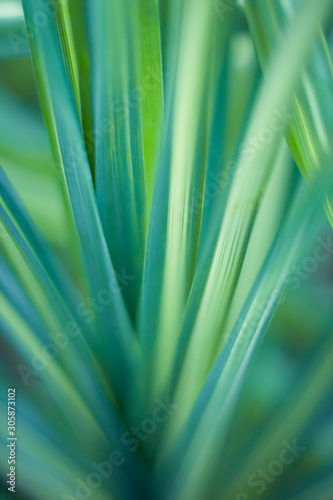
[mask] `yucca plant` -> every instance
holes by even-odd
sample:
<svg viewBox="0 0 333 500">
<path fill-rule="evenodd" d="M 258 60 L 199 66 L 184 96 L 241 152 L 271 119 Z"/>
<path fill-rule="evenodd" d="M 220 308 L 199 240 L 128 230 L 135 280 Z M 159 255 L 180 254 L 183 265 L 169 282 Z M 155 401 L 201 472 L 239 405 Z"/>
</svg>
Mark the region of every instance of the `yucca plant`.
<svg viewBox="0 0 333 500">
<path fill-rule="evenodd" d="M 105 499 L 228 500 L 330 500 L 333 494 L 332 429 L 332 285 L 333 77 L 331 51 L 331 0 L 213 0 L 130 0 L 0 0 L 0 105 L 0 244 L 2 371 L 1 379 L 2 497 L 41 500 Z"/>
</svg>

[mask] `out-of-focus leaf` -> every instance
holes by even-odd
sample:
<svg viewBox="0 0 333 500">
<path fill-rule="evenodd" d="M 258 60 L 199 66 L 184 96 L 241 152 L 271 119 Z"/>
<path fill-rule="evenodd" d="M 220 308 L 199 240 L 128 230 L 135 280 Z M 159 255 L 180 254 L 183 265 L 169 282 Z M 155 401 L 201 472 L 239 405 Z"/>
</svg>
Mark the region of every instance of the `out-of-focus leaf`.
<svg viewBox="0 0 333 500">
<path fill-rule="evenodd" d="M 217 239 L 209 243 L 207 252 L 198 263 L 197 271 L 185 319 L 186 323 L 183 332 L 188 344 L 186 355 L 182 362 L 182 372 L 179 378 L 177 395 L 182 401 L 182 411 L 185 416 L 210 369 L 223 340 L 221 336 L 222 331 L 243 263 L 244 256 L 263 193 L 266 187 L 285 122 L 288 118 L 288 104 L 293 89 L 298 83 L 299 72 L 305 64 L 311 50 L 311 42 L 316 34 L 317 26 L 312 12 L 312 8 L 308 2 L 291 28 L 287 31 L 283 42 L 271 65 L 258 96 L 245 137 L 250 140 L 258 137 L 266 130 L 270 131 L 270 138 L 264 147 L 250 149 L 246 142 L 233 165 L 230 174 L 229 187 L 223 191 L 215 224 Z M 279 132 L 270 130 L 272 119 L 276 120 L 276 113 L 280 118 Z M 286 76 L 282 71 L 288 59 L 295 61 Z M 318 16 L 329 9 L 325 0 L 321 5 L 321 13 L 318 9 Z M 300 35 L 305 28 L 308 33 L 307 39 Z M 209 339 L 202 333 L 209 330 Z M 179 346 L 184 344 L 183 335 Z"/>
<path fill-rule="evenodd" d="M 291 105 L 291 110 L 293 117 L 286 129 L 286 138 L 291 151 L 300 170 L 306 179 L 311 179 L 332 154 L 333 134 L 333 68 L 331 56 L 325 39 L 322 32 L 318 27 L 316 39 L 311 50 L 311 58 L 302 72 L 299 85 L 293 94 Z M 265 70 L 270 59 L 282 37 L 285 29 L 298 14 L 298 7 L 302 2 L 289 0 L 285 1 L 260 0 L 250 1 L 244 0 L 245 11 L 261 66 Z M 330 205 L 329 203 L 326 211 L 333 225 L 333 222 Z"/>
<path fill-rule="evenodd" d="M 321 203 L 327 187 L 333 188 L 333 176 L 325 173 L 318 182 L 314 191 L 304 187 L 284 229 L 280 234 L 270 254 L 236 323 L 218 357 L 197 399 L 183 433 L 179 436 L 179 440 L 175 448 L 179 454 L 171 454 L 171 471 L 167 468 L 167 474 L 175 475 L 175 480 L 171 486 L 168 498 L 201 498 L 209 482 L 214 466 L 221 455 L 236 400 L 245 377 L 249 363 L 276 308 L 288 278 L 292 266 L 309 249 L 304 242 L 306 236 L 312 242 L 312 230 L 316 233 L 323 218 Z M 324 372 L 327 376 L 327 364 Z M 170 434 L 168 438 L 170 444 Z"/>
</svg>

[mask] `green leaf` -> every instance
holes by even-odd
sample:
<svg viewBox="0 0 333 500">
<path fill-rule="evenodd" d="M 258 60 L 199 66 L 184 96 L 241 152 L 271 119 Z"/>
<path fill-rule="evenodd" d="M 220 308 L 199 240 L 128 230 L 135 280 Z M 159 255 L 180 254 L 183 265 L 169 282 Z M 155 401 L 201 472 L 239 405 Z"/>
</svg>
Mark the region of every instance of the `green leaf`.
<svg viewBox="0 0 333 500">
<path fill-rule="evenodd" d="M 319 227 L 318 221 L 323 221 L 321 203 L 328 185 L 333 189 L 333 176 L 326 174 L 321 177 L 314 190 L 304 187 L 284 229 L 280 234 L 249 296 L 240 316 L 228 338 L 205 382 L 177 444 L 173 445 L 168 433 L 168 447 L 177 451 L 171 455 L 166 474 L 176 477 L 166 498 L 201 498 L 209 485 L 205 482 L 213 472 L 213 468 L 218 465 L 239 391 L 244 381 L 249 364 L 276 308 L 288 279 L 292 265 L 306 252 L 305 237 L 311 242 Z M 177 394 L 174 400 L 181 401 L 182 394 Z M 174 421 L 171 425 L 175 428 L 180 424 Z"/>
<path fill-rule="evenodd" d="M 111 302 L 97 313 L 99 326 L 104 337 L 114 386 L 118 394 L 123 394 L 122 388 L 126 382 L 123 366 L 131 367 L 133 363 L 133 352 L 136 357 L 135 341 L 130 322 L 120 291 L 104 237 L 97 207 L 91 174 L 76 103 L 71 81 L 63 58 L 56 21 L 52 16 L 46 26 L 39 27 L 32 21 L 39 7 L 37 0 L 24 0 L 23 4 L 26 20 L 31 26 L 31 49 L 44 111 L 54 155 L 63 169 L 71 207 L 80 241 L 84 263 L 90 288 L 90 300 L 96 299 L 99 292 L 103 290 L 110 290 L 111 283 L 114 290 Z"/>
<path fill-rule="evenodd" d="M 210 61 L 206 56 L 207 51 L 215 50 L 218 39 L 216 32 L 216 19 L 210 5 L 203 5 L 199 2 L 194 2 L 185 5 L 186 15 L 183 19 L 183 30 L 179 32 L 182 15 L 182 5 L 171 4 L 175 14 L 173 40 L 168 57 L 168 68 L 175 71 L 176 79 L 168 82 L 166 93 L 168 120 L 161 160 L 156 182 L 156 189 L 152 207 L 139 315 L 139 329 L 147 361 L 146 366 L 148 375 L 153 369 L 154 377 L 153 395 L 157 394 L 165 384 L 169 369 L 172 364 L 181 320 L 191 285 L 196 262 L 202 211 L 195 207 L 197 194 L 203 192 L 208 145 L 208 125 L 212 110 L 213 103 L 205 92 L 207 87 L 216 85 L 218 76 L 212 70 Z M 195 84 L 188 87 L 187 78 L 192 78 Z"/>
<path fill-rule="evenodd" d="M 300 170 L 306 179 L 311 179 L 332 154 L 333 132 L 333 68 L 331 56 L 322 30 L 318 27 L 315 41 L 311 50 L 311 56 L 306 66 L 302 71 L 299 86 L 294 90 L 291 106 L 293 117 L 286 130 L 286 138 L 291 151 Z M 245 11 L 260 63 L 264 71 L 283 35 L 285 29 L 291 24 L 298 14 L 298 6 L 301 2 L 264 1 L 260 0 L 250 1 L 245 0 Z M 330 207 L 327 211 L 330 218 Z"/>
<path fill-rule="evenodd" d="M 141 100 L 143 96 L 140 74 L 140 33 L 138 5 L 133 1 L 130 10 L 117 2 L 107 0 L 98 2 L 86 2 L 86 10 L 90 56 L 92 113 L 95 159 L 96 197 L 105 236 L 115 269 L 120 274 L 124 271 L 131 276 L 131 282 L 124 290 L 124 296 L 131 315 L 134 320 L 141 281 L 145 241 L 146 209 L 146 199 Z"/>
<path fill-rule="evenodd" d="M 288 120 L 288 104 L 293 89 L 297 84 L 300 71 L 304 65 L 311 49 L 311 41 L 316 35 L 317 28 L 311 8 L 308 3 L 287 33 L 263 83 L 250 119 L 248 129 L 245 137 L 250 141 L 261 136 L 262 132 L 268 130 L 270 139 L 264 147 L 250 149 L 250 157 L 248 142 L 244 145 L 230 168 L 229 185 L 222 194 L 219 204 L 219 210 L 215 215 L 215 226 L 214 235 L 209 239 L 206 257 L 198 266 L 197 273 L 191 293 L 194 300 L 189 302 L 189 310 L 185 313 L 191 316 L 186 326 L 188 347 L 185 357 L 182 361 L 182 371 L 179 377 L 177 396 L 182 402 L 182 412 L 185 418 L 214 360 L 223 340 L 221 335 L 238 279 L 255 219 L 272 167 L 282 133 L 283 121 Z M 273 117 L 280 116 L 280 130 L 275 132 L 270 129 Z M 291 66 L 287 75 L 282 72 L 289 59 L 295 61 Z M 301 36 L 305 25 L 308 33 L 307 39 Z M 324 1 L 318 16 L 328 8 Z M 203 333 L 207 331 L 211 332 L 208 338 Z"/>
</svg>

